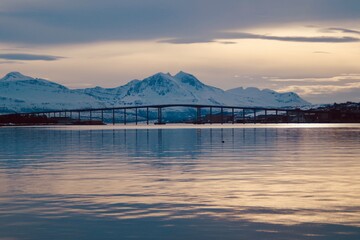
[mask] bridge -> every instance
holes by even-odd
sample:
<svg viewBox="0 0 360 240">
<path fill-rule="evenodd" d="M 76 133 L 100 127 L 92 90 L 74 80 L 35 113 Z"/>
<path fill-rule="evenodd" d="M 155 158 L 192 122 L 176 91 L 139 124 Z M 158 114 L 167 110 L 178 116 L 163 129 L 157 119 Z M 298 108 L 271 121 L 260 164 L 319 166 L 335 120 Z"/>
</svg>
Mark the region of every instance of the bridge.
<svg viewBox="0 0 360 240">
<path fill-rule="evenodd" d="M 74 119 L 78 121 L 93 121 L 97 120 L 103 122 L 106 120 L 114 125 L 120 123 L 125 125 L 131 122 L 137 125 L 140 121 L 149 125 L 150 121 L 155 120 L 154 124 L 165 124 L 163 115 L 163 111 L 170 108 L 186 108 L 195 110 L 194 118 L 189 122 L 197 124 L 206 123 L 212 124 L 215 123 L 266 123 L 292 122 L 296 123 L 305 122 L 304 118 L 316 120 L 324 112 L 322 111 L 281 108 L 249 107 L 212 105 L 190 104 L 161 104 L 157 105 L 145 105 L 125 106 L 102 108 L 73 109 L 67 110 L 62 110 L 42 111 L 11 114 L 11 116 L 36 117 L 42 116 L 47 118 L 58 119 L 64 118 Z M 3 117 L 10 116 L 10 114 L 7 115 L 0 115 Z M 121 122 L 118 114 L 122 115 Z M 130 115 L 133 119 L 129 120 Z"/>
</svg>

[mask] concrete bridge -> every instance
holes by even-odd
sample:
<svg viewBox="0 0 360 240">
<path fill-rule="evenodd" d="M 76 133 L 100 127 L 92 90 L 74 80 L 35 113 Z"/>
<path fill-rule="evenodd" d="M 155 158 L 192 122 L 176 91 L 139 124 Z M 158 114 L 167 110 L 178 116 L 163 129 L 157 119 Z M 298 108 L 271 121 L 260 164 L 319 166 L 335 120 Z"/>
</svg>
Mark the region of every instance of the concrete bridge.
<svg viewBox="0 0 360 240">
<path fill-rule="evenodd" d="M 80 109 L 62 110 L 44 111 L 24 113 L 18 113 L 14 114 L 27 117 L 34 116 L 45 116 L 48 118 L 67 118 L 76 119 L 79 121 L 85 120 L 90 121 L 98 120 L 104 122 L 106 114 L 106 120 L 114 124 L 120 123 L 125 124 L 132 122 L 138 125 L 140 116 L 142 118 L 141 122 L 146 122 L 148 125 L 150 121 L 155 120 L 154 124 L 165 124 L 163 116 L 163 111 L 170 108 L 189 108 L 195 110 L 195 116 L 190 122 L 197 124 L 206 123 L 212 124 L 213 123 L 262 123 L 271 122 L 275 123 L 282 122 L 293 122 L 297 123 L 304 122 L 305 117 L 319 117 L 319 114 L 324 114 L 324 112 L 311 110 L 276 108 L 254 107 L 229 106 L 213 105 L 188 104 L 161 104 L 157 105 L 126 106 L 105 108 Z M 129 114 L 134 118 L 129 121 Z M 150 113 L 154 116 L 155 112 L 155 117 L 150 117 Z M 119 115 L 122 115 L 121 122 Z"/>
</svg>

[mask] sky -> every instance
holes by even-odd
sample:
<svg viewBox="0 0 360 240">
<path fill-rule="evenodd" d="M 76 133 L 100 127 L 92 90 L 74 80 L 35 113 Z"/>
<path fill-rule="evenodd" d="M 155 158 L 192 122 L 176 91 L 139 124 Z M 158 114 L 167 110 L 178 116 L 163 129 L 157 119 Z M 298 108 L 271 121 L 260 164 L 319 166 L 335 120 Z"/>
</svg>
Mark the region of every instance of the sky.
<svg viewBox="0 0 360 240">
<path fill-rule="evenodd" d="M 159 72 L 169 72 L 174 75 L 181 70 L 193 74 L 203 82 L 226 90 L 242 86 L 247 87 L 269 88 L 280 92 L 293 91 L 312 103 L 327 103 L 353 101 L 360 102 L 360 0 L 184 0 L 180 1 L 162 0 L 30 0 L 0 0 L 0 76 L 12 71 L 18 71 L 29 76 L 43 78 L 60 83 L 70 88 L 79 88 L 99 86 L 106 87 L 114 87 L 122 85 L 133 79 L 142 79 Z"/>
</svg>

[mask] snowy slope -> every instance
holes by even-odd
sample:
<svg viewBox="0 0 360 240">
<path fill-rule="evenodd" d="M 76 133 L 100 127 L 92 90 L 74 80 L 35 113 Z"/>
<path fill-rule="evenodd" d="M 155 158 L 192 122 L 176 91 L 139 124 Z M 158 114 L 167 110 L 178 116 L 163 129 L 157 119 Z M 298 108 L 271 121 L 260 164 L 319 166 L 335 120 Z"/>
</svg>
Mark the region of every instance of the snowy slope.
<svg viewBox="0 0 360 240">
<path fill-rule="evenodd" d="M 225 91 L 221 89 L 207 85 L 198 80 L 195 76 L 184 72 L 180 72 L 173 76 L 169 74 L 162 73 L 158 73 L 142 80 L 135 80 L 131 81 L 125 85 L 114 88 L 104 88 L 100 87 L 72 90 L 59 84 L 42 79 L 25 76 L 18 72 L 11 72 L 0 80 L 0 112 L 19 112 L 61 109 L 72 109 L 105 107 L 129 105 L 144 105 L 159 104 L 186 103 L 220 105 L 243 106 L 284 107 L 298 107 L 310 104 L 294 93 L 278 93 L 269 89 L 261 90 L 254 88 L 238 88 Z"/>
<path fill-rule="evenodd" d="M 86 94 L 82 94 L 56 83 L 41 79 L 25 76 L 18 72 L 12 72 L 7 74 L 4 78 L 0 79 L 0 112 L 19 112 L 60 109 L 86 108 L 103 106 L 104 104 L 98 101 L 94 98 Z"/>
<path fill-rule="evenodd" d="M 268 89 L 261 90 L 257 88 L 251 87 L 245 89 L 241 87 L 239 88 L 231 89 L 226 91 L 228 94 L 235 95 L 238 101 L 247 102 L 252 106 L 276 107 L 299 107 L 309 105 L 311 104 L 301 98 L 295 93 L 291 92 L 281 93 Z"/>
<path fill-rule="evenodd" d="M 173 77 L 181 84 L 181 85 L 189 91 L 193 93 L 193 95 L 197 97 L 196 98 L 195 102 L 197 102 L 203 104 L 211 104 L 228 105 L 232 103 L 232 100 L 224 90 L 204 84 L 201 82 L 194 76 L 190 74 L 181 71 Z"/>
<path fill-rule="evenodd" d="M 99 86 L 93 88 L 79 89 L 75 90 L 75 91 L 89 95 L 96 99 L 96 100 L 101 102 L 107 106 L 113 106 L 128 105 L 128 104 L 123 102 L 122 99 L 127 92 L 132 86 L 138 82 L 141 82 L 138 80 L 133 80 L 131 81 L 125 85 L 119 87 L 113 88 L 103 88 Z"/>
<path fill-rule="evenodd" d="M 163 73 L 158 73 L 142 80 L 143 81 L 134 80 L 123 86 L 116 88 L 112 88 L 106 89 L 97 87 L 78 91 L 84 92 L 100 100 L 106 100 L 108 104 L 115 105 L 139 105 L 181 103 L 208 104 L 221 104 L 226 105 L 235 101 L 228 101 L 234 97 L 228 95 L 225 91 L 211 86 L 205 85 L 192 75 L 182 72 L 180 72 L 174 76 Z"/>
<path fill-rule="evenodd" d="M 226 100 L 225 93 L 224 91 L 216 88 L 205 85 L 192 76 L 182 73 L 172 76 L 170 74 L 158 73 L 139 82 L 133 85 L 126 94 L 123 99 L 124 102 L 133 102 L 136 104 L 150 104 L 173 103 L 184 103 L 207 104 L 225 104 Z"/>
</svg>

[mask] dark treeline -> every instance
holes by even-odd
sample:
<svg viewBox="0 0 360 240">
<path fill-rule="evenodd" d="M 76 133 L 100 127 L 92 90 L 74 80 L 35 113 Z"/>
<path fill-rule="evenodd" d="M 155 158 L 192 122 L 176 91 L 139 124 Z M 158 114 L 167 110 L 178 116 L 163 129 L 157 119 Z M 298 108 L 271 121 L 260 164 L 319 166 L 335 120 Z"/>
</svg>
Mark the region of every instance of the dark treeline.
<svg viewBox="0 0 360 240">
<path fill-rule="evenodd" d="M 317 110 L 325 112 L 328 112 L 329 116 L 328 117 L 329 122 L 335 122 L 356 123 L 360 123 L 360 101 L 359 103 L 351 102 L 348 102 L 344 103 L 335 103 L 331 105 L 328 105 L 320 107 L 315 110 Z"/>
</svg>

